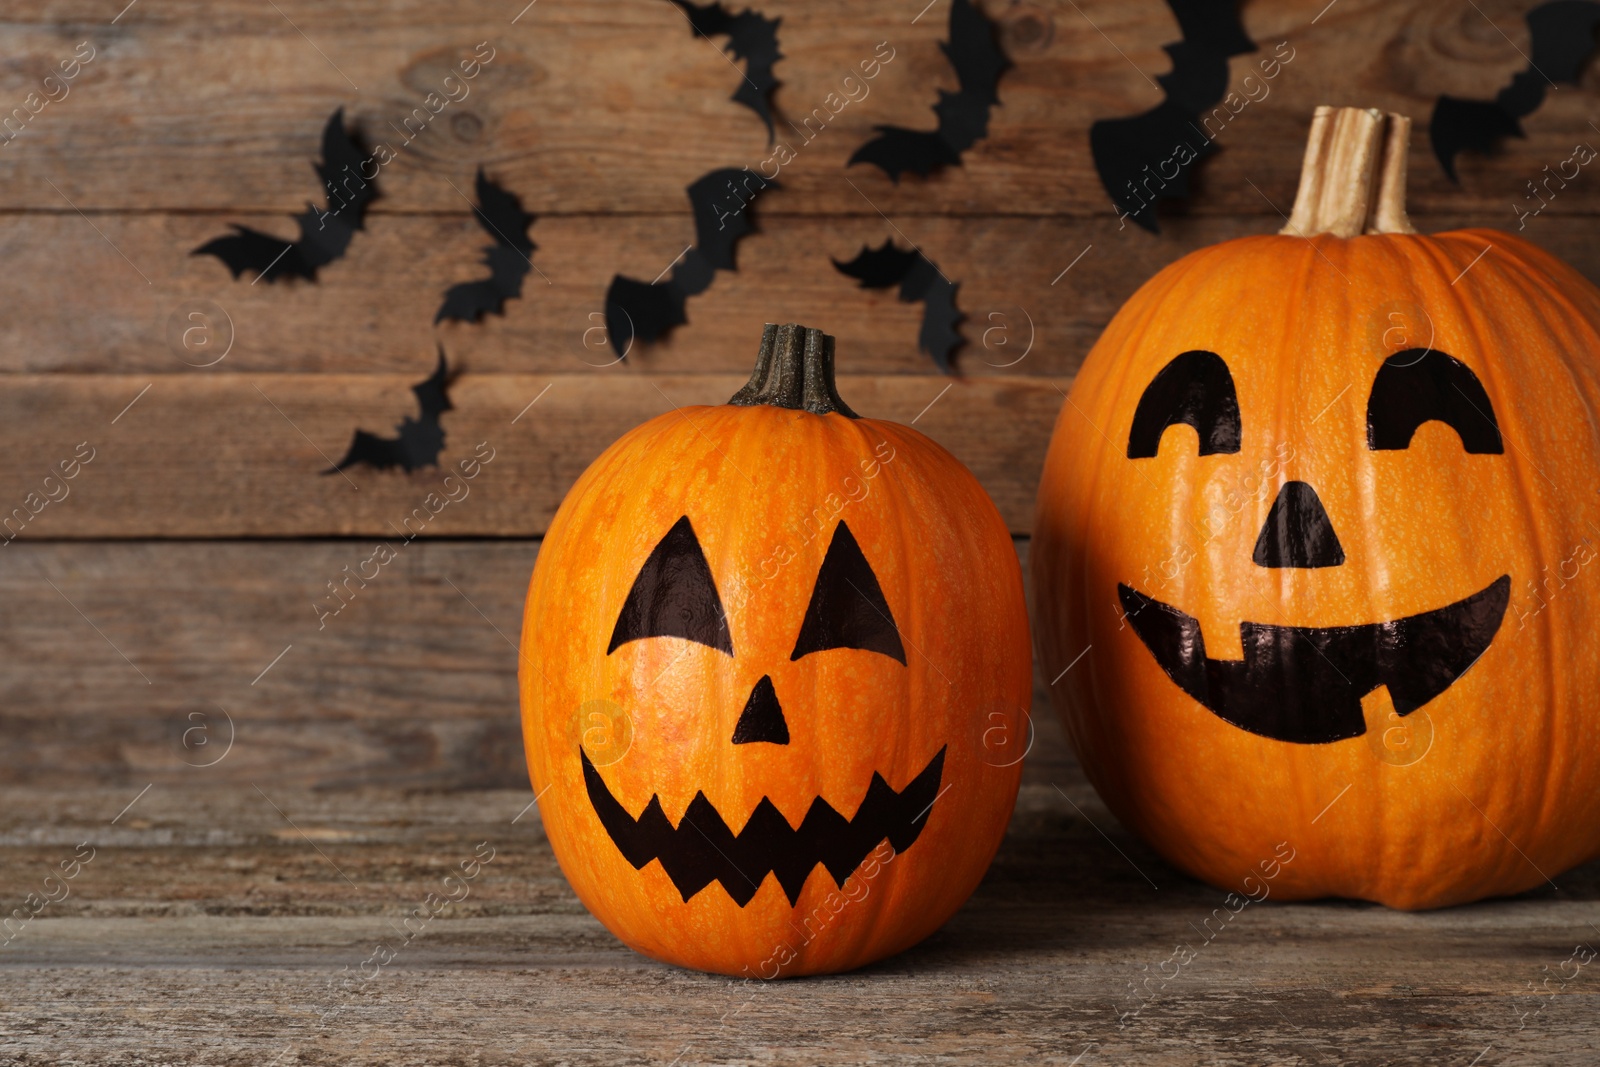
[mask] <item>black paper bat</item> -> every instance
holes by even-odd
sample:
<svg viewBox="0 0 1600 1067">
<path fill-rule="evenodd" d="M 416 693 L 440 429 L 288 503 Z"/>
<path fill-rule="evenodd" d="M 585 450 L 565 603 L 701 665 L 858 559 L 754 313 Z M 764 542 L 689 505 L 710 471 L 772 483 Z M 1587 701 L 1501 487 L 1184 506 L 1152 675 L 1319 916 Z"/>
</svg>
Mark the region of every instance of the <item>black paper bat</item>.
<svg viewBox="0 0 1600 1067">
<path fill-rule="evenodd" d="M 676 261 L 667 280 L 647 283 L 618 274 L 613 277 L 606 295 L 605 314 L 608 337 L 619 354 L 625 355 L 635 337 L 647 343 L 657 340 L 675 326 L 686 322 L 685 305 L 688 297 L 708 289 L 717 270 L 736 270 L 735 245 L 738 239 L 753 230 L 748 211 L 756 196 L 768 188 L 778 188 L 778 182 L 764 179 L 748 169 L 723 168 L 709 172 L 687 187 L 695 224 L 696 242 Z"/>
<path fill-rule="evenodd" d="M 1436 156 L 1449 178 L 1458 181 L 1454 158 L 1462 150 L 1490 152 L 1501 137 L 1525 137 L 1519 120 L 1542 105 L 1547 86 L 1562 82 L 1575 84 L 1595 47 L 1595 32 L 1600 23 L 1600 4 L 1586 0 L 1554 0 L 1535 7 L 1524 17 L 1530 32 L 1531 58 L 1528 67 L 1519 73 L 1490 102 L 1439 95 L 1430 122 L 1429 137 Z"/>
<path fill-rule="evenodd" d="M 234 234 L 213 239 L 190 254 L 217 256 L 237 279 L 247 270 L 270 283 L 282 278 L 302 278 L 314 282 L 318 269 L 343 256 L 355 232 L 363 228 L 365 209 L 378 195 L 375 183 L 361 172 L 372 161 L 343 127 L 342 107 L 333 113 L 323 131 L 322 162 L 314 166 L 323 184 L 329 208 L 321 210 L 308 203 L 306 213 L 296 216 L 301 236 L 295 243 L 236 224 Z"/>
<path fill-rule="evenodd" d="M 536 217 L 524 211 L 517 197 L 488 179 L 480 167 L 476 180 L 477 206 L 474 213 L 480 225 L 496 242 L 485 249 L 484 263 L 491 269 L 491 278 L 454 285 L 447 292 L 443 303 L 436 314 L 435 323 L 447 319 L 476 323 L 484 313 L 503 313 L 503 304 L 508 298 L 520 297 L 524 280 L 531 267 L 530 257 L 536 246 L 526 233 Z"/>
<path fill-rule="evenodd" d="M 782 18 L 768 19 L 748 7 L 735 16 L 718 1 L 700 6 L 685 0 L 672 0 L 684 13 L 694 30 L 707 38 L 720 35 L 729 37 L 727 49 L 735 59 L 746 61 L 746 70 L 732 99 L 754 111 L 766 125 L 771 143 L 775 135 L 774 121 L 770 104 L 771 93 L 779 83 L 773 73 L 773 66 L 784 57 L 779 50 L 777 31 Z"/>
<path fill-rule="evenodd" d="M 994 24 L 968 0 L 953 0 L 949 20 L 949 40 L 939 45 L 957 75 L 960 91 L 952 94 L 939 89 L 939 101 L 933 108 L 939 120 L 935 131 L 921 131 L 886 125 L 875 126 L 879 136 L 861 146 L 849 159 L 847 166 L 862 162 L 878 165 L 896 184 L 904 171 L 926 176 L 943 165 L 960 165 L 962 153 L 987 135 L 990 109 L 999 104 L 997 85 L 1000 74 L 1011 65 L 997 44 Z"/>
<path fill-rule="evenodd" d="M 359 462 L 383 470 L 398 466 L 409 472 L 428 466 L 437 466 L 445 435 L 439 421 L 441 413 L 454 409 L 447 395 L 450 380 L 445 353 L 440 346 L 437 369 L 430 378 L 412 387 L 420 408 L 420 418 L 403 417 L 396 438 L 383 438 L 357 428 L 345 457 L 323 473 L 331 475 Z"/>
<path fill-rule="evenodd" d="M 1104 188 L 1121 212 L 1152 233 L 1158 230 L 1155 207 L 1157 200 L 1189 196 L 1189 171 L 1216 148 L 1196 123 L 1200 113 L 1216 106 L 1226 95 L 1229 75 L 1227 58 L 1256 50 L 1256 45 L 1245 34 L 1235 0 L 1167 0 L 1184 37 L 1181 41 L 1163 46 L 1172 61 L 1171 71 L 1156 78 L 1166 96 L 1155 108 L 1135 116 L 1095 121 L 1090 130 L 1091 152 Z M 1169 178 L 1159 173 L 1170 163 L 1177 171 Z"/>
<path fill-rule="evenodd" d="M 846 263 L 832 260 L 836 269 L 846 275 L 858 279 L 862 288 L 881 289 L 899 285 L 899 299 L 903 302 L 924 301 L 924 310 L 918 340 L 919 348 L 930 356 L 943 372 L 949 373 L 951 369 L 950 355 L 962 340 L 955 328 L 964 317 L 954 304 L 959 283 L 951 283 L 919 250 L 901 250 L 888 238 L 882 247 L 875 249 L 865 245 L 854 259 Z"/>
</svg>

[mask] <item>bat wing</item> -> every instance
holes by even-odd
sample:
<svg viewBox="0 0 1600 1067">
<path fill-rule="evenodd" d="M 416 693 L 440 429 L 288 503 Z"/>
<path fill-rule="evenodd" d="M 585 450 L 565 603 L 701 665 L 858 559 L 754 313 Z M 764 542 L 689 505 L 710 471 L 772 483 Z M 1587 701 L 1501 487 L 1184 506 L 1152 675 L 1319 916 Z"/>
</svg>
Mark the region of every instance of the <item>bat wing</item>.
<svg viewBox="0 0 1600 1067">
<path fill-rule="evenodd" d="M 453 410 L 453 405 L 447 395 L 450 378 L 446 356 L 441 346 L 438 352 L 438 361 L 435 372 L 426 380 L 411 387 L 418 403 L 422 422 L 437 424 L 439 417 L 443 412 Z"/>
<path fill-rule="evenodd" d="M 769 95 L 778 83 L 768 69 L 764 79 L 757 79 L 752 75 L 743 80 L 732 96 L 733 100 L 751 109 L 760 117 L 767 127 L 769 135 L 769 145 L 775 137 L 775 125 L 769 102 Z"/>
<path fill-rule="evenodd" d="M 618 274 L 613 278 L 606 295 L 605 313 L 608 336 L 618 354 L 627 354 L 635 337 L 645 343 L 654 342 L 675 326 L 686 323 L 684 294 L 668 283 L 644 283 Z"/>
<path fill-rule="evenodd" d="M 1244 30 L 1237 0 L 1167 0 L 1176 19 L 1184 42 L 1223 57 L 1227 57 L 1256 51 L 1257 47 Z M 1221 99 L 1223 93 L 1219 93 L 1212 103 Z"/>
<path fill-rule="evenodd" d="M 960 156 L 938 132 L 913 130 L 892 126 L 876 126 L 879 136 L 860 146 L 847 162 L 847 166 L 864 162 L 879 166 L 896 184 L 902 173 L 909 171 L 924 177 L 940 166 L 960 163 Z"/>
<path fill-rule="evenodd" d="M 344 457 L 323 473 L 328 474 L 336 473 L 358 463 L 363 463 L 380 470 L 399 465 L 403 462 L 400 450 L 400 443 L 397 439 L 383 438 L 358 428 L 354 434 L 350 445 Z"/>
<path fill-rule="evenodd" d="M 758 194 L 778 184 L 745 170 L 724 168 L 710 171 L 690 185 L 687 190 L 695 222 L 696 238 L 695 249 L 712 269 L 736 270 L 735 245 L 738 239 L 752 231 L 753 225 L 748 209 Z"/>
<path fill-rule="evenodd" d="M 1000 75 L 1011 65 L 997 42 L 994 24 L 969 0 L 954 0 L 950 14 L 948 42 L 941 43 L 941 48 L 958 77 L 961 93 L 986 107 L 998 104 L 997 88 Z"/>
<path fill-rule="evenodd" d="M 337 215 L 355 229 L 363 228 L 365 210 L 377 196 L 376 185 L 363 174 L 371 162 L 371 155 L 363 151 L 344 127 L 342 107 L 330 117 L 324 128 L 322 143 L 322 163 L 316 168 L 324 185 L 331 214 Z"/>
<path fill-rule="evenodd" d="M 308 203 L 306 211 L 295 217 L 301 238 L 292 243 L 235 224 L 235 234 L 217 238 L 194 250 L 194 254 L 214 255 L 225 263 L 236 280 L 248 269 L 267 281 L 296 277 L 314 281 L 319 268 L 343 256 L 355 232 L 362 227 L 366 206 L 378 195 L 374 183 L 361 172 L 372 157 L 363 153 L 344 127 L 341 108 L 330 117 L 323 130 L 323 160 L 315 166 L 328 198 L 328 210 L 320 210 Z"/>
<path fill-rule="evenodd" d="M 400 466 L 409 472 L 425 466 L 435 466 L 444 442 L 444 432 L 439 423 L 439 415 L 454 408 L 448 397 L 449 374 L 446 356 L 441 346 L 436 370 L 430 378 L 411 387 L 420 409 L 420 419 L 403 416 L 396 438 L 384 438 L 357 428 L 345 457 L 323 474 L 335 473 L 357 463 L 363 463 L 380 470 Z"/>
<path fill-rule="evenodd" d="M 345 254 L 356 231 L 347 219 L 334 212 L 322 212 L 308 205 L 307 211 L 295 217 L 302 235 L 296 246 L 298 255 L 309 266 L 313 280 L 316 270 L 333 262 Z"/>
<path fill-rule="evenodd" d="M 1471 100 L 1441 95 L 1436 102 L 1429 126 L 1430 142 L 1441 165 L 1450 179 L 1458 181 L 1455 163 L 1456 155 L 1463 150 L 1491 152 L 1500 139 L 1509 136 L 1524 136 L 1519 121 L 1491 101 Z"/>
<path fill-rule="evenodd" d="M 1209 142 L 1202 143 L 1185 162 L 1173 155 L 1176 146 L 1188 146 L 1196 139 L 1191 114 L 1171 101 L 1164 101 L 1155 108 L 1138 116 L 1096 121 L 1090 128 L 1091 152 L 1103 185 L 1121 211 L 1151 233 L 1158 231 L 1155 207 L 1157 200 L 1187 196 L 1189 171 L 1202 159 L 1215 150 Z M 1177 169 L 1173 179 L 1157 178 L 1154 186 L 1145 172 L 1147 165 L 1170 160 Z M 1149 198 L 1138 195 L 1142 189 Z"/>
<path fill-rule="evenodd" d="M 449 288 L 435 318 L 435 323 L 446 320 L 476 322 L 486 313 L 504 314 L 505 300 L 521 296 L 524 279 L 531 265 L 519 249 L 496 245 L 485 250 L 484 262 L 491 268 L 491 278 L 456 284 Z"/>
<path fill-rule="evenodd" d="M 947 41 L 939 46 L 958 76 L 960 91 L 952 94 L 941 90 L 934 110 L 939 120 L 936 131 L 921 131 L 885 125 L 875 127 L 879 135 L 859 147 L 848 160 L 847 167 L 863 162 L 879 166 L 896 184 L 906 171 L 925 177 L 941 166 L 960 164 L 960 154 L 987 135 L 990 109 L 999 103 L 997 92 L 999 75 L 1011 65 L 998 45 L 994 24 L 969 0 L 952 0 Z"/>
<path fill-rule="evenodd" d="M 902 301 L 911 302 L 922 300 L 930 289 L 942 276 L 938 269 L 932 262 L 919 252 L 912 252 L 901 281 L 899 297 Z"/>
<path fill-rule="evenodd" d="M 398 456 L 398 462 L 408 472 L 431 466 L 438 466 L 438 457 L 444 446 L 445 434 L 437 420 L 413 420 L 408 417 L 403 419 L 398 429 L 398 439 L 390 444 Z"/>
<path fill-rule="evenodd" d="M 886 239 L 882 247 L 875 249 L 865 245 L 854 259 L 846 263 L 833 260 L 835 268 L 846 275 L 857 278 L 863 288 L 878 289 L 899 285 L 898 299 L 905 303 L 924 302 L 924 310 L 919 333 L 919 348 L 928 354 L 943 372 L 951 370 L 950 355 L 962 341 L 955 328 L 963 317 L 954 305 L 957 285 L 945 279 L 934 264 L 918 251 L 898 249 L 891 239 Z"/>
<path fill-rule="evenodd" d="M 1182 41 L 1164 46 L 1173 65 L 1169 72 L 1157 78 L 1166 96 L 1155 108 L 1136 116 L 1095 121 L 1090 130 L 1091 153 L 1105 190 L 1121 213 L 1152 233 L 1159 231 L 1155 204 L 1160 200 L 1188 197 L 1190 171 L 1216 148 L 1196 123 L 1197 115 L 1215 106 L 1226 94 L 1228 82 L 1228 57 L 1257 50 L 1240 21 L 1237 0 L 1167 0 L 1182 33 Z M 1171 178 L 1164 173 L 1169 163 L 1177 169 Z"/>
<path fill-rule="evenodd" d="M 770 93 L 778 84 L 772 69 L 782 57 L 777 40 L 777 29 L 782 19 L 769 19 L 748 8 L 734 16 L 720 3 L 697 5 L 685 0 L 672 1 L 684 13 L 694 30 L 705 37 L 726 36 L 730 39 L 726 49 L 737 60 L 745 60 L 746 68 L 732 99 L 754 111 L 767 127 L 770 141 L 776 133 L 770 105 Z"/>
<path fill-rule="evenodd" d="M 520 296 L 525 276 L 531 268 L 530 256 L 536 246 L 526 234 L 535 217 L 523 210 L 517 197 L 488 179 L 480 167 L 477 175 L 475 216 L 481 228 L 496 241 L 485 250 L 484 262 L 490 269 L 490 278 L 455 285 L 448 289 L 434 321 L 450 320 L 476 322 L 486 313 L 503 313 L 505 300 Z"/>
<path fill-rule="evenodd" d="M 1559 82 L 1575 83 L 1595 48 L 1595 31 L 1600 25 L 1600 4 L 1586 0 L 1553 0 L 1532 9 L 1525 18 L 1529 27 L 1532 56 L 1528 67 L 1515 75 L 1491 102 L 1442 95 L 1437 99 L 1429 126 L 1430 141 L 1441 166 L 1452 180 L 1459 181 L 1454 161 L 1461 151 L 1491 152 L 1503 137 L 1524 136 L 1519 119 L 1533 112 L 1543 101 L 1547 85 Z"/>
<path fill-rule="evenodd" d="M 651 343 L 675 327 L 686 322 L 685 305 L 688 297 L 708 289 L 717 270 L 736 270 L 735 247 L 738 239 L 753 229 L 748 209 L 758 194 L 778 184 L 744 169 L 723 168 L 706 173 L 686 188 L 695 224 L 696 242 L 674 263 L 670 280 L 647 283 L 616 274 L 608 288 L 605 305 L 606 334 L 616 351 L 625 357 L 635 339 Z"/>
<path fill-rule="evenodd" d="M 938 132 L 959 163 L 959 154 L 987 135 L 990 109 L 999 103 L 997 88 L 1000 74 L 1011 65 L 998 45 L 993 23 L 968 0 L 954 0 L 950 11 L 949 40 L 940 46 L 958 77 L 960 92 L 952 94 L 941 91 L 934 109 L 939 118 Z"/>
<path fill-rule="evenodd" d="M 987 135 L 991 106 L 988 102 L 964 92 L 951 94 L 941 90 L 934 110 L 938 118 L 938 137 L 951 149 L 952 161 L 959 163 L 959 155 Z"/>
<path fill-rule="evenodd" d="M 1600 4 L 1586 0 L 1553 0 L 1533 8 L 1525 17 L 1530 30 L 1531 66 L 1542 81 L 1546 77 L 1555 82 L 1577 83 L 1595 47 L 1596 28 L 1600 26 Z"/>
<path fill-rule="evenodd" d="M 856 257 L 847 262 L 832 261 L 838 271 L 859 281 L 862 288 L 875 289 L 887 288 L 902 283 L 915 260 L 920 257 L 913 251 L 905 251 L 896 247 L 891 239 L 886 239 L 882 247 L 875 249 L 864 245 Z"/>
<path fill-rule="evenodd" d="M 505 295 L 495 280 L 489 279 L 456 284 L 448 289 L 435 318 L 435 323 L 447 320 L 469 322 L 478 322 L 483 314 L 502 311 Z"/>
<path fill-rule="evenodd" d="M 1173 65 L 1168 73 L 1156 77 L 1168 100 L 1194 117 L 1215 106 L 1226 95 L 1229 78 L 1228 56 L 1204 46 L 1185 41 L 1163 46 Z"/>
<path fill-rule="evenodd" d="M 719 1 L 699 6 L 687 0 L 671 0 L 684 13 L 693 29 L 698 33 L 707 37 L 728 34 L 733 17 Z"/>
<path fill-rule="evenodd" d="M 955 327 L 965 318 L 956 306 L 955 297 L 959 286 L 935 274 L 922 296 L 924 308 L 918 341 L 920 349 L 931 357 L 944 373 L 951 372 L 951 356 L 962 340 Z"/>
<path fill-rule="evenodd" d="M 297 277 L 310 280 L 315 278 L 315 267 L 305 261 L 297 244 L 246 227 L 235 225 L 233 234 L 216 238 L 193 250 L 192 255 L 210 255 L 222 260 L 237 281 L 247 270 L 270 283 L 283 278 Z"/>
<path fill-rule="evenodd" d="M 955 328 L 962 318 L 954 303 L 957 286 L 942 275 L 935 264 L 919 252 L 913 252 L 900 286 L 899 299 L 904 302 L 924 302 L 924 311 L 919 333 L 919 348 L 930 356 L 944 373 L 951 370 L 950 355 L 962 341 Z"/>
<path fill-rule="evenodd" d="M 496 245 L 485 250 L 484 262 L 491 269 L 491 279 L 504 299 L 521 295 L 524 280 L 531 269 L 531 262 L 520 248 Z"/>
<path fill-rule="evenodd" d="M 500 244 L 520 250 L 527 256 L 537 247 L 526 233 L 535 220 L 535 216 L 523 210 L 520 201 L 515 195 L 488 179 L 480 167 L 476 180 L 476 195 L 479 203 L 474 213 L 481 227 Z"/>
<path fill-rule="evenodd" d="M 754 111 L 768 127 L 769 141 L 776 135 L 769 97 L 778 84 L 773 68 L 783 56 L 779 49 L 777 32 L 781 19 L 764 17 L 747 8 L 732 19 L 726 31 L 729 36 L 729 49 L 735 57 L 747 61 L 745 74 L 732 98 Z"/>
<path fill-rule="evenodd" d="M 737 15 L 728 18 L 720 32 L 729 35 L 729 49 L 735 58 L 749 63 L 752 80 L 759 80 L 754 76 L 758 70 L 765 70 L 769 77 L 772 65 L 782 58 L 777 39 L 777 31 L 782 18 L 768 18 L 751 9 L 746 9 Z"/>
<path fill-rule="evenodd" d="M 1600 21 L 1600 4 L 1585 0 L 1553 0 L 1532 9 L 1525 17 L 1529 30 L 1532 55 L 1527 68 L 1513 76 L 1511 82 L 1496 95 L 1494 103 L 1510 117 L 1519 118 L 1530 114 L 1543 103 L 1547 86 L 1560 82 L 1576 84 L 1595 46 L 1595 30 Z"/>
<path fill-rule="evenodd" d="M 672 270 L 670 285 L 682 298 L 699 294 L 709 288 L 714 279 L 715 269 L 696 247 L 686 251 Z"/>
</svg>

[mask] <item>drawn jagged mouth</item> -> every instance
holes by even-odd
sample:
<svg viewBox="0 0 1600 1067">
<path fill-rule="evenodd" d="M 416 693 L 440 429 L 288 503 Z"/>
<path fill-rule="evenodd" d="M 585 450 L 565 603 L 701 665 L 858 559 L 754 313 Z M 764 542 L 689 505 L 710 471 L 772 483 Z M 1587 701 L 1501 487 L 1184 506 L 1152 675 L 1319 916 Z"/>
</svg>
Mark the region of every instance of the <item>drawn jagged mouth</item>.
<svg viewBox="0 0 1600 1067">
<path fill-rule="evenodd" d="M 636 870 L 657 859 L 686 902 L 716 880 L 740 907 L 746 906 L 768 874 L 774 874 L 792 906 L 796 904 L 807 879 L 818 863 L 824 866 L 840 888 L 873 849 L 886 839 L 898 854 L 916 842 L 938 797 L 946 748 L 942 748 L 916 777 L 897 792 L 876 771 L 856 814 L 848 820 L 820 796 L 814 799 L 799 826 L 793 828 L 769 798 L 764 797 L 737 835 L 702 791 L 697 793 L 674 828 L 656 794 L 636 820 L 612 794 L 586 753 L 580 748 L 584 779 L 591 804 L 614 844 Z"/>
<path fill-rule="evenodd" d="M 1164 672 L 1188 695 L 1229 723 L 1260 736 L 1293 743 L 1320 744 L 1359 736 L 1367 730 L 1360 700 L 1380 686 L 1386 686 L 1397 714 L 1406 716 L 1444 692 L 1490 647 L 1509 601 L 1510 577 L 1504 574 L 1482 590 L 1444 607 L 1390 621 L 1342 627 L 1303 627 L 1240 622 L 1243 660 L 1208 658 L 1198 620 L 1121 582 L 1117 588 L 1126 617 Z"/>
</svg>

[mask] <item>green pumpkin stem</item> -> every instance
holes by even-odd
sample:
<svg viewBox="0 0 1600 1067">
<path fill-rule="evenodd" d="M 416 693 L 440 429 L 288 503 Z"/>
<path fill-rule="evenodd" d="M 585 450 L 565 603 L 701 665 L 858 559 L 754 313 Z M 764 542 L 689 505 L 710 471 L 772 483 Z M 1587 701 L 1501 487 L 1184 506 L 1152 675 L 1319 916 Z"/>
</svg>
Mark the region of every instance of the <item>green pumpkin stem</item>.
<svg viewBox="0 0 1600 1067">
<path fill-rule="evenodd" d="M 838 413 L 849 418 L 860 418 L 837 394 L 834 376 L 834 338 L 818 329 L 792 324 L 777 325 L 765 324 L 755 368 L 749 380 L 730 400 L 730 404 L 742 406 L 768 405 L 820 414 Z"/>
</svg>

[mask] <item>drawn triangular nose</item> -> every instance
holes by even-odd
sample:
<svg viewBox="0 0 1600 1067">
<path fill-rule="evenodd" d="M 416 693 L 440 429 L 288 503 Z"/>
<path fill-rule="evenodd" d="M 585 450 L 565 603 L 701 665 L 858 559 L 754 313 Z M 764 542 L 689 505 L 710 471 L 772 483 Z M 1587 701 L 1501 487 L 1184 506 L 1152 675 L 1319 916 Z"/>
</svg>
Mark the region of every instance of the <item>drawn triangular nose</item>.
<svg viewBox="0 0 1600 1067">
<path fill-rule="evenodd" d="M 759 742 L 789 744 L 789 735 L 786 722 L 770 676 L 763 676 L 755 685 L 737 723 L 732 739 L 733 745 Z"/>
<path fill-rule="evenodd" d="M 1342 565 L 1345 556 L 1326 510 L 1312 486 L 1302 481 L 1291 481 L 1284 484 L 1272 506 L 1254 547 L 1253 562 L 1259 566 L 1273 568 L 1316 568 Z"/>
</svg>

